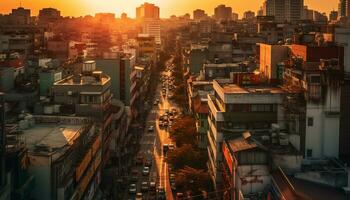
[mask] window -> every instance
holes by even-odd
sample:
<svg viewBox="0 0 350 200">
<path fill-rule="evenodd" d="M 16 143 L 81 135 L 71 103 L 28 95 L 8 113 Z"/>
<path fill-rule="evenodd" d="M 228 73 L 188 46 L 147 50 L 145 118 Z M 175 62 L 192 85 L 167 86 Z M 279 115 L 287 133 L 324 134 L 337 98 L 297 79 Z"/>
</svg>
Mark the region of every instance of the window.
<svg viewBox="0 0 350 200">
<path fill-rule="evenodd" d="M 307 149 L 307 157 L 312 157 L 312 149 Z"/>
<path fill-rule="evenodd" d="M 308 126 L 313 126 L 314 120 L 313 122 L 313 117 L 308 117 L 308 121 L 307 122 Z"/>
</svg>

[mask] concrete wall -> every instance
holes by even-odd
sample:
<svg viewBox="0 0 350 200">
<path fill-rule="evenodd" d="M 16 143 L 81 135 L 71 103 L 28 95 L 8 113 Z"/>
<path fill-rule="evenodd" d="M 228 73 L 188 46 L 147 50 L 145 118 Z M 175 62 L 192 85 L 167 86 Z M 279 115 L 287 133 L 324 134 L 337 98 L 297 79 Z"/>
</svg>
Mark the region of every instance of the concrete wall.
<svg viewBox="0 0 350 200">
<path fill-rule="evenodd" d="M 35 184 L 34 189 L 32 193 L 34 199 L 52 199 L 51 194 L 51 165 L 50 161 L 51 162 L 49 157 L 30 155 L 29 156 L 30 162 L 29 169 L 29 173 L 33 175 L 35 178 Z"/>
<path fill-rule="evenodd" d="M 276 79 L 277 77 L 277 64 L 287 58 L 288 54 L 288 48 L 285 46 L 278 45 L 274 45 L 260 44 L 260 72 L 262 72 L 265 77 L 269 79 Z"/>
<path fill-rule="evenodd" d="M 263 192 L 267 185 L 269 185 L 271 182 L 270 172 L 269 171 L 268 166 L 264 165 L 241 165 L 243 166 L 238 166 L 237 171 L 237 188 L 241 190 L 243 194 L 255 193 L 259 192 Z"/>
<path fill-rule="evenodd" d="M 323 104 L 308 103 L 306 109 L 306 119 L 305 154 L 306 156 L 308 148 L 312 150 L 312 158 L 333 157 L 339 157 L 339 143 L 340 121 L 340 115 L 330 115 L 326 113 L 333 112 L 340 112 L 340 97 L 341 91 L 340 86 L 328 86 L 325 96 Z M 308 120 L 309 116 L 313 118 L 313 126 L 308 126 Z"/>
</svg>

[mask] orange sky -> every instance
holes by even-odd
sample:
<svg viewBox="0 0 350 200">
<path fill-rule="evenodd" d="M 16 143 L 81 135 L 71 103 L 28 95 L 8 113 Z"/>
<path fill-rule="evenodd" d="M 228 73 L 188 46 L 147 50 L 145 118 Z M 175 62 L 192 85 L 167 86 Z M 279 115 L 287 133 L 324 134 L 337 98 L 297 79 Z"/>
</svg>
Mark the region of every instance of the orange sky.
<svg viewBox="0 0 350 200">
<path fill-rule="evenodd" d="M 76 16 L 91 14 L 98 12 L 112 12 L 119 16 L 122 12 L 126 12 L 131 17 L 135 17 L 135 7 L 143 3 L 146 0 L 0 0 L 0 13 L 9 13 L 11 9 L 19 6 L 21 1 L 23 7 L 32 9 L 32 15 L 36 15 L 39 9 L 45 7 L 53 7 L 59 9 L 63 15 Z M 263 0 L 149 0 L 148 2 L 157 4 L 161 10 L 161 17 L 168 17 L 173 14 L 180 15 L 187 13 L 192 14 L 193 9 L 200 8 L 206 10 L 208 14 L 212 15 L 214 7 L 220 4 L 225 4 L 232 7 L 235 12 L 239 13 L 241 18 L 243 11 L 250 10 L 256 12 L 262 4 Z M 337 10 L 337 5 L 339 0 L 304 0 L 305 4 L 310 8 L 316 10 L 329 13 L 333 9 Z"/>
</svg>

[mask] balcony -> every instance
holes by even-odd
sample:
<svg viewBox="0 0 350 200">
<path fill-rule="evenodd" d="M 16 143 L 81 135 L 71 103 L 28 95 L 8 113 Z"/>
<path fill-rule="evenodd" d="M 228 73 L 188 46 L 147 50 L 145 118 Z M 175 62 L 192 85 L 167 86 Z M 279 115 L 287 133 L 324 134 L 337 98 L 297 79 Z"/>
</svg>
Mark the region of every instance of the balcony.
<svg viewBox="0 0 350 200">
<path fill-rule="evenodd" d="M 222 110 L 221 112 L 218 106 L 215 101 L 215 97 L 211 95 L 208 95 L 208 103 L 209 109 L 212 114 L 214 117 L 216 121 L 224 121 L 224 118 Z"/>
<path fill-rule="evenodd" d="M 211 131 L 212 137 L 216 140 L 214 141 L 221 142 L 222 140 L 222 133 L 218 132 L 218 131 L 213 122 L 209 119 L 208 121 L 209 127 L 208 133 L 209 132 Z"/>
</svg>

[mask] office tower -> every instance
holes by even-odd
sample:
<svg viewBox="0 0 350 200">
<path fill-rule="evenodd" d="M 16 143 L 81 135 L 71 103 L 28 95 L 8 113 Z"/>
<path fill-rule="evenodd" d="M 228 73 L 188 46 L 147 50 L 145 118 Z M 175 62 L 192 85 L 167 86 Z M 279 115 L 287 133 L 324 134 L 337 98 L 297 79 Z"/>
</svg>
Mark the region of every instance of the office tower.
<svg viewBox="0 0 350 200">
<path fill-rule="evenodd" d="M 346 15 L 346 0 L 340 0 L 338 6 L 338 16 L 341 17 L 345 17 Z"/>
<path fill-rule="evenodd" d="M 303 0 L 285 0 L 285 20 L 289 22 L 295 22 L 301 19 L 302 9 L 304 4 Z"/>
<path fill-rule="evenodd" d="M 158 6 L 155 6 L 154 4 L 146 3 L 145 3 L 141 5 L 142 6 L 136 8 L 136 18 L 139 19 L 159 19 L 160 14 L 160 10 Z"/>
<path fill-rule="evenodd" d="M 283 21 L 291 22 L 295 22 L 301 19 L 302 18 L 303 0 L 267 0 L 264 4 L 266 15 L 271 16 L 275 16 L 275 20 L 278 22 L 285 22 Z"/>
<path fill-rule="evenodd" d="M 203 19 L 207 17 L 207 15 L 204 10 L 201 9 L 197 9 L 193 11 L 193 19 L 195 20 L 199 20 Z"/>
<path fill-rule="evenodd" d="M 226 6 L 222 4 L 222 5 L 217 6 L 214 10 L 214 18 L 218 20 L 231 20 L 232 18 L 232 8 L 230 7 L 226 7 Z"/>
</svg>

